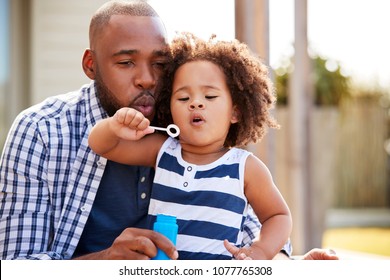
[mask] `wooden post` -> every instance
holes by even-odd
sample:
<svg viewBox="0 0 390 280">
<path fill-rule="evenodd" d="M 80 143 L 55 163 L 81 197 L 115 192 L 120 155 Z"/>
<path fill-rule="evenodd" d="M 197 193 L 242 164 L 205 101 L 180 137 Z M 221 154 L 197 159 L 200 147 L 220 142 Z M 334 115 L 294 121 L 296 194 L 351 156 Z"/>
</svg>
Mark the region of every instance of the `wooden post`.
<svg viewBox="0 0 390 280">
<path fill-rule="evenodd" d="M 310 61 L 307 50 L 308 46 L 307 31 L 307 0 L 295 0 L 295 39 L 294 70 L 291 75 L 289 99 L 288 98 L 289 114 L 289 121 L 288 126 L 290 138 L 289 161 L 290 186 L 293 205 L 290 205 L 292 213 L 294 226 L 292 238 L 295 254 L 302 254 L 310 249 L 310 241 L 312 233 L 310 229 L 310 213 L 311 209 L 310 204 L 309 184 L 310 180 L 310 143 L 309 139 L 310 131 L 310 119 L 309 115 L 311 102 L 310 93 Z"/>
</svg>

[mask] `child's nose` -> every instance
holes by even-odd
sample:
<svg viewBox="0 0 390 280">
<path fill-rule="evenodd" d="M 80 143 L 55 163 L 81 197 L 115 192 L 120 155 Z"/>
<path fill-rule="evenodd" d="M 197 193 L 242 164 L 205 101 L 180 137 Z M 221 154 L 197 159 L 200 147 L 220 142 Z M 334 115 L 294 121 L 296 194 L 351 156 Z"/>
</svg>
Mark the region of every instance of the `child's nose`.
<svg viewBox="0 0 390 280">
<path fill-rule="evenodd" d="M 190 108 L 191 110 L 198 109 L 202 109 L 204 108 L 204 104 L 199 100 L 195 100 L 190 104 Z"/>
</svg>

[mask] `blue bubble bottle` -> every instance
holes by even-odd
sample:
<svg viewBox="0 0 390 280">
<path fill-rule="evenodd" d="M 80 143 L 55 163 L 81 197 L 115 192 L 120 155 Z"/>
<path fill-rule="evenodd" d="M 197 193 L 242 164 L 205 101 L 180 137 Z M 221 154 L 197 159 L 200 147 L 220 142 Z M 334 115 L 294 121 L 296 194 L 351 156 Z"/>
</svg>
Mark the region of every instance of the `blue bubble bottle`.
<svg viewBox="0 0 390 280">
<path fill-rule="evenodd" d="M 176 217 L 174 216 L 165 215 L 161 214 L 158 214 L 157 217 L 155 224 L 154 222 L 153 230 L 162 234 L 166 237 L 175 245 L 176 245 L 176 240 L 178 232 L 178 226 L 176 222 Z M 156 256 L 151 259 L 156 260 L 168 260 L 170 259 L 162 250 L 158 248 L 158 252 Z"/>
</svg>

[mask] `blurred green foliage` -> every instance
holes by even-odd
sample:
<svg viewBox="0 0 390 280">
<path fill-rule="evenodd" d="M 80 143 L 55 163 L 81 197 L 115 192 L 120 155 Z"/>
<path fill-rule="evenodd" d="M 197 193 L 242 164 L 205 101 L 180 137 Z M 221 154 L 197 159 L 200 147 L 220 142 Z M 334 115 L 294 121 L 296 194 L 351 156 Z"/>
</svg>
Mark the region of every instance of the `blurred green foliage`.
<svg viewBox="0 0 390 280">
<path fill-rule="evenodd" d="M 318 106 L 338 106 L 343 98 L 349 97 L 351 92 L 350 85 L 350 79 L 342 74 L 341 66 L 335 62 L 327 60 L 317 56 L 311 59 L 312 63 L 312 75 L 307 78 L 313 78 L 314 90 L 314 104 Z M 290 74 L 293 70 L 291 59 L 285 68 L 284 66 L 275 70 L 275 83 L 277 98 L 277 105 L 287 105 L 288 101 L 288 86 Z"/>
</svg>

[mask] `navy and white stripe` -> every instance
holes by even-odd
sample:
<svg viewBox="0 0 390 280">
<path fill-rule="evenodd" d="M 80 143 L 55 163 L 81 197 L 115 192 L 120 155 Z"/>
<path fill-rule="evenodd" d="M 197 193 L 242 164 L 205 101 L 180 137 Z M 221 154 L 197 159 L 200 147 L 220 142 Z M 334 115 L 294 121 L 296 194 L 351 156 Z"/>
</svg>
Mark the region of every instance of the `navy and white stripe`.
<svg viewBox="0 0 390 280">
<path fill-rule="evenodd" d="M 181 146 L 177 140 L 169 138 L 162 147 L 157 160 L 158 164 L 155 177 L 149 210 L 149 214 L 153 216 L 160 214 L 174 215 L 178 218 L 179 232 L 177 240 L 177 247 L 180 259 L 232 259 L 231 255 L 222 244 L 225 238 L 237 246 L 241 246 L 243 227 L 248 207 L 248 203 L 244 193 L 244 169 L 246 158 L 250 153 L 241 149 L 233 148 L 213 163 L 205 165 L 196 165 L 185 162 L 181 156 Z"/>
</svg>

